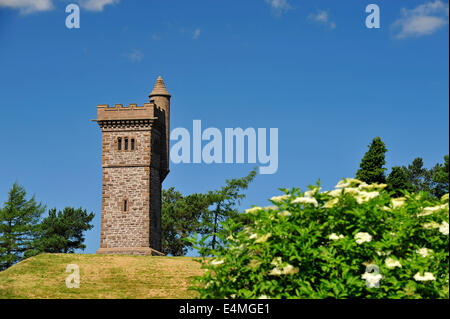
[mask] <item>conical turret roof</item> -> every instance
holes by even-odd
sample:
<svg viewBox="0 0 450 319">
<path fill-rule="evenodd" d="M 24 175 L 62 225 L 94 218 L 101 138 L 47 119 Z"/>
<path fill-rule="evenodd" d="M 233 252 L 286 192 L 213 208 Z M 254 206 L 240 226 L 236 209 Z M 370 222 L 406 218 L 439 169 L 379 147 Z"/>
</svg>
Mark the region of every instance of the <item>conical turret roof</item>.
<svg viewBox="0 0 450 319">
<path fill-rule="evenodd" d="M 152 92 L 151 92 L 149 96 L 151 97 L 152 96 L 159 95 L 170 96 L 166 88 L 163 80 L 161 76 L 159 76 L 155 84 Z"/>
</svg>

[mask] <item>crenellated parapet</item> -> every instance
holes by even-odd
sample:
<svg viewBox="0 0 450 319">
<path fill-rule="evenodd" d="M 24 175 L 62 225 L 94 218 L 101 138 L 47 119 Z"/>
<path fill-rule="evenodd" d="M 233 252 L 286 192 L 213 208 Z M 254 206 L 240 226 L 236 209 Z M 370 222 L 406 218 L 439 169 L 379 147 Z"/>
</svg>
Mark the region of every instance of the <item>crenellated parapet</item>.
<svg viewBox="0 0 450 319">
<path fill-rule="evenodd" d="M 155 111 L 156 105 L 153 103 L 144 103 L 143 107 L 136 104 L 131 104 L 127 106 L 123 106 L 122 104 L 116 104 L 112 107 L 106 104 L 101 104 L 97 106 L 97 121 L 107 120 L 130 119 L 147 119 L 155 117 Z"/>
<path fill-rule="evenodd" d="M 106 104 L 101 104 L 97 106 L 97 117 L 96 121 L 102 129 L 122 129 L 139 128 L 148 129 L 153 126 L 161 128 L 164 126 L 165 116 L 164 111 L 154 103 L 146 103 L 142 106 L 138 106 L 137 104 L 129 104 L 128 106 L 124 106 L 121 104 L 116 104 L 112 107 Z"/>
</svg>

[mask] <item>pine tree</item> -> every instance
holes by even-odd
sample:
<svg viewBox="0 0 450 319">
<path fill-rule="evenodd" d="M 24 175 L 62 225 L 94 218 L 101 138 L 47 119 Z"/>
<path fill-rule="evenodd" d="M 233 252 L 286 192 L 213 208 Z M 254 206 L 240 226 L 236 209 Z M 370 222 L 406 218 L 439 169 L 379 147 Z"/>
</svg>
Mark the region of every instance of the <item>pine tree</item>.
<svg viewBox="0 0 450 319">
<path fill-rule="evenodd" d="M 192 236 L 199 235 L 208 241 L 210 235 L 212 238 L 207 244 L 209 250 L 217 248 L 219 241 L 218 236 L 223 230 L 220 223 L 230 218 L 235 218 L 240 216 L 237 207 L 239 203 L 245 196 L 243 190 L 247 189 L 249 184 L 256 177 L 256 170 L 252 170 L 247 176 L 241 178 L 226 180 L 226 185 L 217 190 L 213 190 L 203 194 L 197 193 L 185 196 L 172 188 L 163 191 L 162 202 L 162 252 L 176 256 L 184 255 L 192 245 L 192 241 L 186 240 Z"/>
<path fill-rule="evenodd" d="M 26 190 L 15 182 L 9 193 L 7 201 L 4 204 L 3 208 L 0 208 L 0 270 L 8 268 L 21 260 L 25 257 L 29 256 L 33 249 L 33 245 L 35 237 L 38 232 L 39 228 L 38 224 L 41 216 L 45 210 L 45 206 L 36 203 L 34 196 L 30 199 L 26 201 Z"/>
<path fill-rule="evenodd" d="M 432 174 L 433 186 L 432 193 L 439 198 L 445 194 L 449 192 L 449 155 L 444 155 L 444 164 L 437 164 L 432 170 Z"/>
<path fill-rule="evenodd" d="M 212 251 L 216 248 L 218 241 L 217 235 L 223 231 L 221 224 L 223 222 L 229 218 L 237 218 L 239 214 L 237 207 L 236 207 L 245 196 L 246 195 L 241 192 L 249 187 L 247 186 L 253 181 L 256 176 L 256 169 L 253 169 L 247 176 L 236 179 L 226 180 L 226 185 L 220 189 L 209 193 L 213 206 L 208 215 L 203 217 L 203 222 L 206 229 L 206 233 L 212 235 L 212 239 L 210 244 Z"/>
<path fill-rule="evenodd" d="M 413 188 L 413 192 L 425 191 L 431 193 L 432 183 L 432 172 L 424 167 L 423 168 L 424 163 L 422 158 L 419 157 L 414 159 L 412 163 L 406 167 L 404 169 L 409 181 Z"/>
<path fill-rule="evenodd" d="M 94 217 L 94 213 L 89 213 L 81 208 L 76 209 L 71 207 L 67 207 L 62 211 L 57 211 L 55 207 L 49 211 L 48 217 L 45 217 L 40 225 L 40 234 L 35 244 L 36 248 L 39 252 L 60 253 L 74 253 L 76 249 L 85 249 L 84 240 L 84 232 L 93 228 L 93 225 L 90 223 Z"/>
<path fill-rule="evenodd" d="M 181 256 L 186 254 L 189 247 L 193 244 L 184 240 L 196 233 L 202 234 L 204 232 L 201 225 L 201 216 L 207 212 L 208 208 L 211 204 L 210 197 L 206 194 L 193 194 L 184 196 L 172 187 L 167 190 L 163 190 L 162 201 L 162 252 L 165 254 L 170 254 L 174 256 Z"/>
<path fill-rule="evenodd" d="M 404 167 L 403 167 L 395 166 L 397 167 L 393 167 L 391 172 L 387 178 L 387 182 L 389 191 L 395 191 L 395 196 L 401 196 L 404 194 L 400 191 L 412 191 L 413 187 L 409 181 Z"/>
<path fill-rule="evenodd" d="M 369 146 L 369 149 L 364 156 L 361 162 L 360 167 L 356 174 L 356 178 L 360 180 L 369 184 L 374 183 L 385 183 L 386 179 L 384 174 L 385 168 L 384 169 L 385 161 L 385 154 L 387 151 L 385 144 L 382 141 L 380 137 L 376 137 Z"/>
</svg>

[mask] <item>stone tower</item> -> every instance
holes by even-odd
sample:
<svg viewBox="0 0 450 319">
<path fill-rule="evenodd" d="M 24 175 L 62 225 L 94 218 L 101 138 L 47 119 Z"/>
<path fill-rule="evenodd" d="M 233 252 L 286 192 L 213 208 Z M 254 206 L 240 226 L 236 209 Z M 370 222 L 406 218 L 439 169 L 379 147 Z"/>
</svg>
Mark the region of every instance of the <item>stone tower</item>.
<svg viewBox="0 0 450 319">
<path fill-rule="evenodd" d="M 97 121 L 102 131 L 102 162 L 103 174 L 102 197 L 101 232 L 100 248 L 97 254 L 136 254 L 143 255 L 160 254 L 161 248 L 161 184 L 169 172 L 169 144 L 170 96 L 161 77 L 159 77 L 149 97 L 151 101 L 141 106 L 132 103 L 127 107 L 117 103 L 113 108 L 106 105 L 97 105 Z"/>
</svg>

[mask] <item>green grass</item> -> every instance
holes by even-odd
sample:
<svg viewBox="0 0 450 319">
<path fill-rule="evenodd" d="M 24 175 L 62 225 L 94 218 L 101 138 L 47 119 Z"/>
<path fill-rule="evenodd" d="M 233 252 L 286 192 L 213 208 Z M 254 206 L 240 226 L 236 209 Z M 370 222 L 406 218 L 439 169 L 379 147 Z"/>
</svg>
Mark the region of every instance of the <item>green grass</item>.
<svg viewBox="0 0 450 319">
<path fill-rule="evenodd" d="M 126 256 L 122 255 L 55 254 L 42 254 L 23 261 L 0 273 L 0 299 L 23 298 L 49 299 L 70 298 L 111 298 L 156 299 L 167 298 L 174 299 L 199 297 L 196 292 L 188 289 L 192 284 L 193 277 L 203 274 L 200 264 L 189 257 Z M 79 266 L 80 272 L 80 287 L 70 289 L 66 287 L 66 278 L 70 273 L 65 272 L 68 264 L 75 264 Z"/>
</svg>

